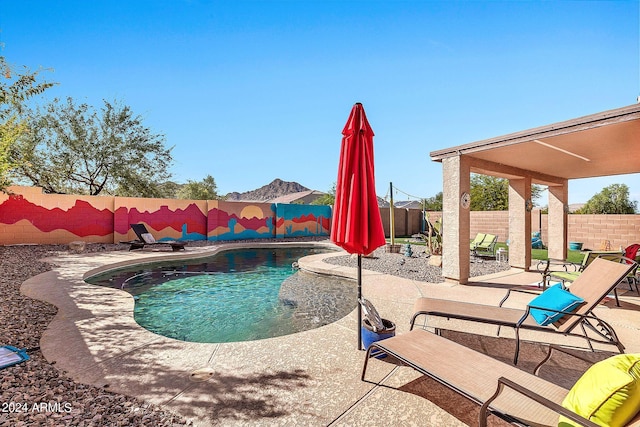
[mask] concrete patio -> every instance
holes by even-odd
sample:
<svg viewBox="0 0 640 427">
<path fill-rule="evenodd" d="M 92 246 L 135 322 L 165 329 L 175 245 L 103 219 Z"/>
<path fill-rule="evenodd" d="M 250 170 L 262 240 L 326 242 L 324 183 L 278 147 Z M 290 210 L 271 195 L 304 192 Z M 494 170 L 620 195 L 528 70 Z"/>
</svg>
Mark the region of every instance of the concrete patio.
<svg viewBox="0 0 640 427">
<path fill-rule="evenodd" d="M 140 327 L 133 319 L 133 298 L 126 292 L 87 284 L 82 280 L 88 272 L 145 260 L 192 257 L 219 250 L 224 246 L 201 248 L 190 248 L 181 254 L 149 251 L 70 255 L 55 258 L 56 269 L 27 280 L 20 289 L 28 296 L 54 304 L 60 310 L 41 339 L 41 350 L 46 358 L 77 381 L 104 387 L 111 391 L 136 396 L 190 418 L 196 426 L 304 425 L 309 426 L 365 426 L 418 425 L 441 426 L 476 425 L 477 406 L 438 384 L 390 361 L 371 361 L 366 382 L 359 380 L 365 353 L 357 349 L 356 310 L 334 323 L 320 328 L 277 338 L 246 342 L 215 344 L 188 343 L 159 336 Z M 368 271 L 363 272 L 363 292 L 383 316 L 395 322 L 399 334 L 407 331 L 415 299 L 424 296 L 497 304 L 510 286 L 535 284 L 540 277 L 539 273 L 514 270 L 472 279 L 468 285 L 446 283 L 434 284 L 409 280 Z M 619 286 L 621 308 L 612 300 L 598 307 L 595 312 L 614 327 L 629 353 L 640 352 L 640 297 L 624 283 Z M 495 337 L 495 326 L 449 321 L 447 327 L 463 332 L 449 335 L 508 362 L 512 356 L 512 331 L 503 331 L 500 338 Z M 326 264 L 322 259 L 333 254 L 307 256 L 299 262 L 303 270 L 355 278 L 355 269 Z M 553 341 L 585 348 L 584 340 L 524 331 L 521 336 L 527 340 Z M 544 345 L 528 344 L 523 349 L 522 369 L 529 369 L 543 357 Z M 511 306 L 524 306 L 531 296 L 516 295 L 510 299 Z M 241 248 L 243 244 L 230 244 L 223 247 Z"/>
</svg>

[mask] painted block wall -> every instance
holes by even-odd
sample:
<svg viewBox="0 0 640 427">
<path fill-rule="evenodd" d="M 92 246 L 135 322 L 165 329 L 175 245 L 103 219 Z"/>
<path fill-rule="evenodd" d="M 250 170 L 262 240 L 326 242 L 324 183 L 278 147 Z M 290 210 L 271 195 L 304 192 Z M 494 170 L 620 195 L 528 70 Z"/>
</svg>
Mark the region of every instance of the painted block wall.
<svg viewBox="0 0 640 427">
<path fill-rule="evenodd" d="M 11 187 L 12 194 L 0 193 L 0 245 L 17 244 L 63 244 L 78 240 L 97 243 L 114 243 L 136 239 L 129 225 L 142 222 L 157 240 L 229 240 L 305 236 L 329 236 L 331 212 L 330 206 L 320 206 L 238 202 L 114 197 L 108 196 L 87 196 L 44 194 L 40 188 L 28 187 Z"/>
<path fill-rule="evenodd" d="M 187 241 L 206 240 L 207 236 L 207 201 L 201 201 L 169 199 L 136 198 L 114 197 L 114 242 L 133 240 L 137 237 L 130 228 L 130 224 L 139 223 L 144 223 L 149 232 L 159 240 L 183 240 Z"/>
<path fill-rule="evenodd" d="M 207 239 L 213 241 L 225 241 L 245 239 L 250 239 L 271 238 L 275 237 L 275 219 L 276 213 L 274 204 L 265 203 L 232 202 L 213 200 L 215 201 L 208 201 L 208 210 L 207 219 L 208 223 L 207 234 Z"/>
<path fill-rule="evenodd" d="M 62 244 L 77 240 L 96 243 L 111 243 L 130 240 L 135 237 L 130 228 L 131 223 L 143 222 L 158 239 L 203 240 L 227 240 L 305 236 L 329 236 L 332 208 L 324 206 L 215 201 L 127 198 L 105 196 L 45 195 L 39 187 L 11 187 L 12 194 L 0 193 L 0 245 L 17 244 Z M 640 242 L 640 215 L 574 215 L 568 215 L 568 240 L 582 242 L 584 248 L 599 249 L 607 240 L 613 249 Z M 508 237 L 508 211 L 483 212 L 471 211 L 470 240 L 479 232 L 496 234 L 503 243 Z M 409 236 L 422 230 L 422 210 L 395 208 L 395 236 Z M 531 230 L 537 231 L 542 227 L 542 241 L 548 242 L 547 216 L 534 209 L 531 213 Z M 389 208 L 380 208 L 385 233 L 389 237 Z M 442 216 L 442 212 L 430 212 L 431 221 L 435 221 Z"/>
<path fill-rule="evenodd" d="M 14 194 L 0 193 L 0 244 L 23 244 L 36 243 L 49 244 L 66 243 L 77 240 L 96 243 L 112 243 L 114 238 L 114 199 L 110 197 L 65 195 L 52 195 L 44 194 L 40 188 L 24 187 L 10 187 L 8 191 Z"/>
<path fill-rule="evenodd" d="M 331 216 L 332 212 L 331 207 L 327 206 L 294 204 L 277 204 L 276 211 L 277 222 L 276 223 L 276 238 L 295 237 L 320 236 L 328 236 L 330 231 Z"/>
</svg>

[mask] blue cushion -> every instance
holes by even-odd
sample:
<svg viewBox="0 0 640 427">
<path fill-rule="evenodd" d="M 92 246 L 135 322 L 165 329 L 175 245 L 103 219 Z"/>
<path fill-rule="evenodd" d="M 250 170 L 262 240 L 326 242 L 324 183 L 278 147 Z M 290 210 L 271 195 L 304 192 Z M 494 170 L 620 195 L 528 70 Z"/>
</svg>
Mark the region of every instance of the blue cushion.
<svg viewBox="0 0 640 427">
<path fill-rule="evenodd" d="M 545 326 L 556 322 L 566 314 L 557 311 L 570 312 L 574 310 L 583 303 L 583 299 L 562 288 L 561 283 L 550 287 L 537 297 L 532 300 L 529 304 L 530 307 L 540 307 L 530 309 L 530 313 L 538 324 Z"/>
</svg>

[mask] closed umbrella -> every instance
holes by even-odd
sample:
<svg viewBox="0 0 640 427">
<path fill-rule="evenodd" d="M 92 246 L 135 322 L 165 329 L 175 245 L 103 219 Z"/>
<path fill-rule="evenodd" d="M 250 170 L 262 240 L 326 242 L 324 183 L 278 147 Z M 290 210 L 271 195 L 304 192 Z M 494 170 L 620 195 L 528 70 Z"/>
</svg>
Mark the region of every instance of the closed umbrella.
<svg viewBox="0 0 640 427">
<path fill-rule="evenodd" d="M 353 106 L 348 120 L 341 134 L 343 134 L 336 187 L 335 202 L 330 237 L 332 242 L 353 254 L 357 254 L 358 274 L 357 272 L 358 302 L 362 296 L 362 255 L 367 255 L 386 243 L 375 189 L 374 170 L 373 138 L 374 134 L 370 126 L 361 103 L 357 103 Z M 358 306 L 358 349 L 362 349 L 362 312 Z"/>
</svg>

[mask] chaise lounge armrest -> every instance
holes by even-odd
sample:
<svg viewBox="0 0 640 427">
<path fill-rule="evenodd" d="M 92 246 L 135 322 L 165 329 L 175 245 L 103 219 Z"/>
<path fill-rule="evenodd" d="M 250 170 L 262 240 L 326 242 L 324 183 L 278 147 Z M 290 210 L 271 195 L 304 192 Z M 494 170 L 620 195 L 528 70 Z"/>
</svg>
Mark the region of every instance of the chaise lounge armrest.
<svg viewBox="0 0 640 427">
<path fill-rule="evenodd" d="M 536 393 L 509 379 L 501 376 L 498 380 L 498 383 L 495 394 L 483 404 L 480 411 L 479 425 L 482 427 L 486 426 L 488 414 L 488 409 L 492 401 L 496 399 L 501 393 L 505 386 L 521 394 L 567 418 L 582 425 L 589 426 L 596 426 L 598 425 L 569 410 L 537 393 Z M 554 351 L 563 353 L 583 361 L 590 364 L 594 362 L 593 361 L 557 345 L 551 344 L 545 357 L 534 369 L 533 373 L 537 376 L 540 370 L 545 363 L 549 361 Z"/>
<path fill-rule="evenodd" d="M 479 419 L 479 427 L 486 427 L 488 415 L 491 412 L 490 407 L 491 403 L 501 394 L 505 387 L 509 388 L 557 413 L 583 426 L 597 426 L 599 425 L 587 419 L 533 391 L 513 381 L 506 377 L 502 376 L 498 380 L 497 388 L 493 396 L 483 403 L 480 410 Z M 540 369 L 551 357 L 554 351 L 562 353 L 583 361 L 591 365 L 594 361 L 558 345 L 553 344 L 549 346 L 546 357 L 534 368 L 533 374 L 538 376 Z M 640 412 L 625 425 L 635 427 L 640 426 Z"/>
<path fill-rule="evenodd" d="M 505 377 L 499 377 L 496 391 L 493 396 L 483 403 L 480 410 L 479 423 L 479 427 L 486 427 L 490 404 L 500 395 L 505 387 L 507 387 L 525 396 L 559 414 L 581 425 L 588 427 L 598 427 L 599 425 L 586 419 L 579 415 L 548 399 L 543 396 L 532 391 L 523 386 L 516 383 Z"/>
</svg>

